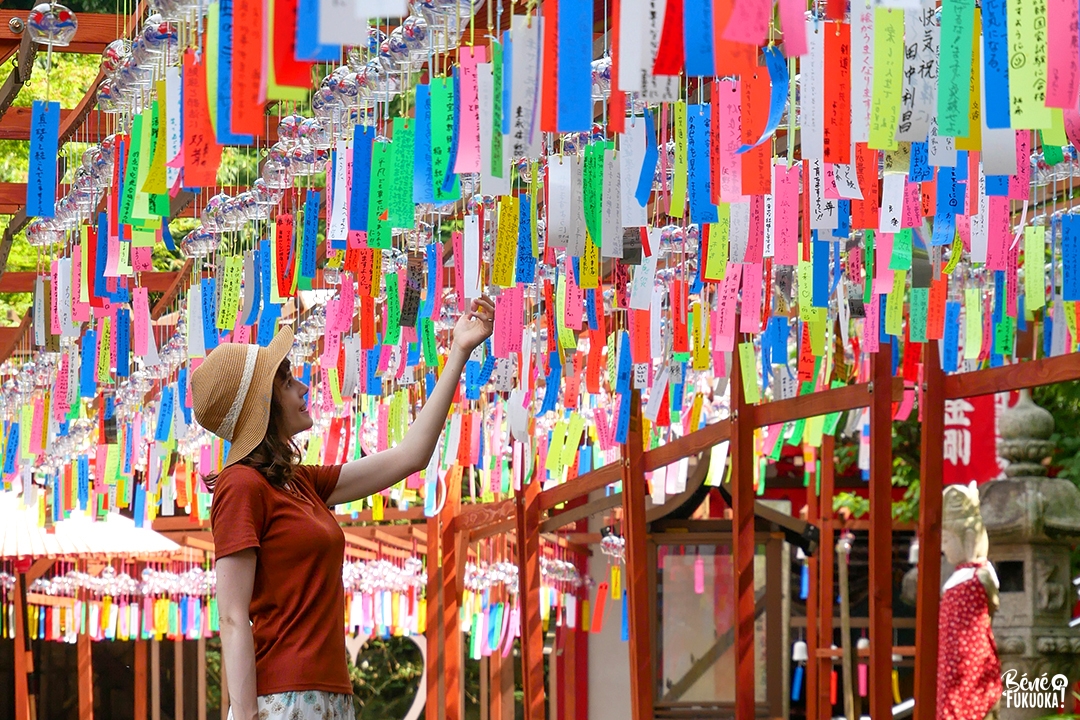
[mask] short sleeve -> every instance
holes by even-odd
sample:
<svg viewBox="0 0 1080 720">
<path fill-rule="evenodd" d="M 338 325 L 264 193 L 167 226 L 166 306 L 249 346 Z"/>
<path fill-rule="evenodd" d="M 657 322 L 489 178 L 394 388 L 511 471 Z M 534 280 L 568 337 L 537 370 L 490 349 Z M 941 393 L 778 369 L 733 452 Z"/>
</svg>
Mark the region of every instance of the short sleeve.
<svg viewBox="0 0 1080 720">
<path fill-rule="evenodd" d="M 272 489 L 258 471 L 244 466 L 233 466 L 221 472 L 217 480 L 211 507 L 211 528 L 215 546 L 215 555 L 218 559 L 249 548 L 259 548 L 265 525 L 267 510 L 267 493 Z"/>
<path fill-rule="evenodd" d="M 317 466 L 313 465 L 301 465 L 296 468 L 296 472 L 306 483 L 312 487 L 318 496 L 324 503 L 328 503 L 330 497 L 337 485 L 342 465 Z"/>
</svg>

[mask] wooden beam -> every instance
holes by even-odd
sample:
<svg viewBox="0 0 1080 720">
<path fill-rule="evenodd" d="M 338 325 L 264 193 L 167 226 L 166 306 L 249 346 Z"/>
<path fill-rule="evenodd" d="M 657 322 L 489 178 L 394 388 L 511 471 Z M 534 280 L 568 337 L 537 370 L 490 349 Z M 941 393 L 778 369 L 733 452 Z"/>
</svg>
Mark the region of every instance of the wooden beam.
<svg viewBox="0 0 1080 720">
<path fill-rule="evenodd" d="M 685 435 L 670 442 L 648 451 L 643 454 L 644 471 L 649 472 L 681 460 L 686 457 L 691 457 L 705 452 L 714 446 L 730 438 L 730 421 L 722 420 Z"/>
<path fill-rule="evenodd" d="M 540 482 L 535 479 L 516 493 L 517 556 L 519 573 L 519 597 L 521 624 L 521 650 L 524 720 L 544 720 L 544 641 L 540 615 L 539 600 L 540 585 L 539 548 Z"/>
<path fill-rule="evenodd" d="M 53 53 L 100 54 L 106 45 L 118 37 L 118 20 L 124 17 L 110 14 L 78 12 L 78 27 L 72 42 L 66 47 L 54 47 Z M 18 39 L 29 34 L 25 30 L 20 34 L 13 33 L 9 25 L 10 19 L 17 18 L 25 24 L 28 14 L 26 10 L 6 10 L 0 10 L 0 40 Z"/>
<path fill-rule="evenodd" d="M 611 463 L 579 476 L 567 482 L 540 493 L 539 498 L 539 509 L 542 511 L 550 509 L 618 481 L 621 477 L 622 470 L 618 463 Z"/>
<path fill-rule="evenodd" d="M 197 661 L 196 665 L 197 669 L 196 695 L 197 701 L 196 716 L 197 720 L 207 720 L 205 699 L 207 694 L 206 661 L 206 639 L 204 635 L 200 635 L 196 641 L 197 651 Z"/>
<path fill-rule="evenodd" d="M 93 720 L 93 678 L 92 655 L 92 641 L 87 633 L 79 633 L 77 640 L 77 664 L 78 686 L 78 720 Z"/>
<path fill-rule="evenodd" d="M 11 71 L 0 89 L 0 118 L 4 115 L 11 106 L 24 84 L 29 81 L 33 71 L 34 61 L 38 46 L 30 39 L 29 33 L 25 32 L 18 38 L 19 42 L 18 56 L 15 67 Z M 8 27 L 6 19 L 0 27 L 0 33 L 6 33 L 10 36 L 15 37 Z"/>
<path fill-rule="evenodd" d="M 838 412 L 867 407 L 870 403 L 869 383 L 862 383 L 798 396 L 784 400 L 780 400 L 750 407 L 755 427 L 761 427 Z M 889 385 L 893 402 L 900 402 L 903 398 L 903 379 L 895 378 Z"/>
<path fill-rule="evenodd" d="M 921 431 L 919 534 L 920 559 L 917 576 L 915 694 L 914 720 L 935 720 L 938 646 L 938 622 L 941 580 L 940 573 L 941 536 L 944 415 L 945 411 L 945 376 L 941 369 L 937 342 L 923 344 L 923 391 L 919 399 L 922 418 Z"/>
<path fill-rule="evenodd" d="M 869 588 L 870 592 L 869 613 L 871 620 L 870 640 L 871 646 L 869 667 L 870 717 L 874 720 L 891 719 L 892 697 L 891 677 L 892 621 L 892 403 L 891 393 L 879 391 L 892 385 L 891 353 L 889 343 L 883 342 L 878 352 L 871 354 L 871 379 L 875 388 L 870 405 L 870 487 Z"/>
<path fill-rule="evenodd" d="M 147 685 L 148 677 L 148 641 L 137 637 L 134 642 L 134 709 L 133 720 L 148 720 L 147 710 L 148 706 L 148 689 Z M 227 698 L 228 691 L 223 681 L 220 688 L 223 701 Z"/>
<path fill-rule="evenodd" d="M 989 368 L 967 373 L 962 373 L 946 376 L 943 385 L 945 398 L 954 399 L 984 395 L 1076 380 L 1080 378 L 1080 364 L 1074 354 L 1067 354 L 1038 360 L 1018 362 L 994 368 Z"/>
<path fill-rule="evenodd" d="M 15 106 L 9 108 L 0 119 L 0 140 L 29 141 L 32 113 L 32 107 Z M 82 127 L 83 132 L 79 134 L 79 140 L 93 143 L 97 143 L 109 135 L 109 128 L 102 120 L 102 116 L 96 113 L 88 115 Z M 21 206 L 25 201 L 25 183 L 3 183 L 4 186 L 15 186 L 22 189 L 22 198 L 18 202 Z M 73 111 L 72 109 L 60 109 L 60 121 L 63 122 Z M 5 199 L 4 203 L 11 202 Z"/>
<path fill-rule="evenodd" d="M 7 293 L 33 292 L 35 280 L 39 273 L 31 271 L 10 271 L 3 274 L 0 278 L 0 292 Z M 178 274 L 177 272 L 163 271 L 150 271 L 138 273 L 138 284 L 152 292 L 161 292 L 167 290 L 175 280 Z"/>
<path fill-rule="evenodd" d="M 732 353 L 732 371 L 729 384 L 731 415 L 731 483 L 733 527 L 732 555 L 735 595 L 735 666 L 735 720 L 754 720 L 756 715 L 755 698 L 754 622 L 755 615 L 754 570 L 755 545 L 753 472 L 755 461 L 753 443 L 754 415 L 743 394 L 741 361 L 738 353 Z M 747 373 L 755 373 L 754 368 L 748 368 Z"/>
</svg>

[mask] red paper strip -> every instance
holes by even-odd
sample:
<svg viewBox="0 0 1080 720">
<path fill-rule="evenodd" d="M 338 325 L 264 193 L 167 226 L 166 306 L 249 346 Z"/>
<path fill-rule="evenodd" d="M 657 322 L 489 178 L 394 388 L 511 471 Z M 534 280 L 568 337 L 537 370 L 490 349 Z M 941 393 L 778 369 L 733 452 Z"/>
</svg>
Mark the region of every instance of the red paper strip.
<svg viewBox="0 0 1080 720">
<path fill-rule="evenodd" d="M 823 141 L 823 158 L 826 163 L 850 164 L 851 89 L 850 67 L 851 63 L 850 46 L 850 24 L 840 23 L 825 31 L 824 56 L 825 77 L 824 81 L 825 111 Z M 843 0 L 841 0 L 840 15 L 842 19 L 844 11 Z M 834 0 L 828 0 L 828 6 L 831 13 Z"/>
<path fill-rule="evenodd" d="M 216 186 L 217 171 L 221 160 L 222 148 L 217 144 L 210 120 L 208 107 L 205 62 L 196 62 L 196 54 L 192 48 L 185 52 L 183 63 L 183 87 L 185 106 L 183 129 L 184 140 L 183 149 L 184 154 L 183 177 L 184 186 L 190 188 Z"/>
<path fill-rule="evenodd" d="M 653 70 L 654 75 L 680 75 L 685 66 L 683 0 L 667 0 L 662 33 Z"/>
<path fill-rule="evenodd" d="M 542 61 L 543 71 L 541 79 L 541 131 L 546 132 L 558 132 L 557 113 L 558 47 L 558 0 L 546 0 L 543 5 L 543 30 Z"/>
<path fill-rule="evenodd" d="M 741 128 L 743 144 L 755 143 L 766 127 L 769 111 L 771 87 L 767 74 L 763 71 L 745 75 L 741 84 L 742 92 L 742 123 Z M 742 194 L 747 195 L 763 195 L 772 193 L 771 142 L 765 142 L 742 154 Z"/>
<path fill-rule="evenodd" d="M 232 37 L 232 61 L 231 90 L 232 99 L 231 124 L 234 133 L 262 136 L 266 131 L 263 59 L 264 53 L 262 32 L 246 32 L 241 30 L 241 25 L 252 28 L 263 28 L 263 0 L 234 0 L 233 7 L 234 18 L 242 20 L 234 23 Z"/>
<path fill-rule="evenodd" d="M 615 134 L 625 132 L 626 107 L 626 93 L 616 88 L 619 75 L 620 22 L 613 22 L 611 29 L 611 77 L 616 80 L 611 83 L 611 91 L 609 96 L 608 123 L 608 129 L 610 133 Z M 620 18 L 620 0 L 612 0 L 611 7 L 611 18 Z"/>
<path fill-rule="evenodd" d="M 880 203 L 879 192 L 878 165 L 878 151 L 868 148 L 867 143 L 857 143 L 855 160 L 857 177 L 864 200 L 853 200 L 851 205 L 852 211 L 852 229 L 877 229 L 880 221 L 879 214 Z"/>
<path fill-rule="evenodd" d="M 714 61 L 717 77 L 733 75 L 741 75 L 752 70 L 756 67 L 758 50 L 756 46 L 740 42 L 736 42 L 723 38 L 734 8 L 734 0 L 713 0 L 713 31 Z"/>
<path fill-rule="evenodd" d="M 274 2 L 274 22 L 273 55 L 275 78 L 277 85 L 308 88 L 312 85 L 311 71 L 315 63 L 296 60 L 295 47 L 297 20 L 297 0 L 269 0 Z"/>
</svg>

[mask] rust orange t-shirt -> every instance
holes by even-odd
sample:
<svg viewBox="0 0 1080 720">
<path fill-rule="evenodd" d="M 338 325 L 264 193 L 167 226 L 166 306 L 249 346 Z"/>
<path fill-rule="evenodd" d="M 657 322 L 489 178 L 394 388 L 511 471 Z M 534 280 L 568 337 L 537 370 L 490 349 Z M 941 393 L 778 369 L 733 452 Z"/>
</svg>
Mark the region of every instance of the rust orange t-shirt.
<svg viewBox="0 0 1080 720">
<path fill-rule="evenodd" d="M 257 560 L 250 611 L 253 628 L 257 695 L 308 690 L 352 694 L 352 688 L 346 665 L 342 571 L 345 543 L 343 532 L 326 503 L 339 480 L 340 466 L 298 466 L 292 485 L 296 493 L 273 487 L 258 470 L 235 464 L 219 473 L 210 513 L 217 559 L 254 547 Z"/>
</svg>

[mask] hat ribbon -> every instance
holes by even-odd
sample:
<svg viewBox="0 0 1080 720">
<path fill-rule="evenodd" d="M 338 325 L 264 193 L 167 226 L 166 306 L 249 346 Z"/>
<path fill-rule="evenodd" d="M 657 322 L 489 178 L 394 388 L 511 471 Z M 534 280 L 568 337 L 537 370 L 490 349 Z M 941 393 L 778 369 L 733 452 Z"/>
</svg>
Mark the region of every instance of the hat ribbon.
<svg viewBox="0 0 1080 720">
<path fill-rule="evenodd" d="M 259 349 L 259 345 L 249 344 L 247 348 L 244 368 L 239 388 L 228 412 L 219 427 L 217 434 L 231 443 L 237 422 L 253 378 Z"/>
</svg>

